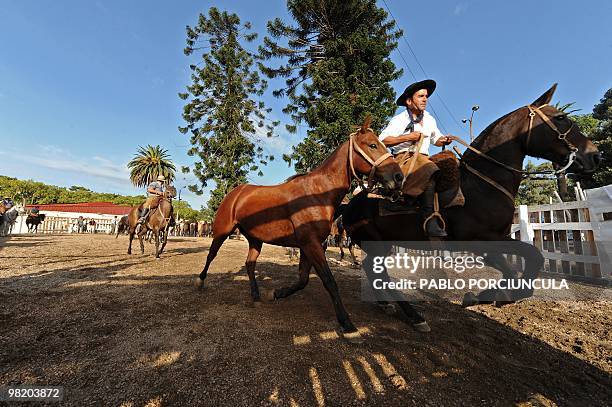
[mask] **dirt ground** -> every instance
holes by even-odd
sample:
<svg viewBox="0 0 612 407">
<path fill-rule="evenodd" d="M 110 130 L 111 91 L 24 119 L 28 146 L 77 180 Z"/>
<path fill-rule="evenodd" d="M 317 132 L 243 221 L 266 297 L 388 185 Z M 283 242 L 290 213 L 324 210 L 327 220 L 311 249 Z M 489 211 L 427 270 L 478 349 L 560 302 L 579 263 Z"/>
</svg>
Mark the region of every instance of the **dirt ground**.
<svg viewBox="0 0 612 407">
<path fill-rule="evenodd" d="M 246 242 L 230 240 L 222 248 L 202 291 L 196 291 L 192 281 L 203 265 L 211 239 L 171 238 L 161 260 L 154 260 L 150 244 L 145 255 L 126 255 L 127 238 L 102 235 L 29 235 L 0 240 L 0 386 L 12 384 L 62 385 L 65 389 L 64 405 L 164 406 L 169 405 L 233 406 L 238 405 L 327 406 L 371 405 L 394 406 L 484 405 L 519 406 L 611 405 L 612 397 L 612 302 L 602 301 L 577 302 L 528 301 L 500 308 L 481 306 L 468 310 L 449 302 L 420 303 L 417 308 L 425 315 L 433 331 L 420 334 L 399 319 L 360 299 L 360 272 L 338 261 L 338 251 L 327 252 L 345 305 L 364 338 L 358 345 L 339 337 L 331 302 L 319 279 L 313 276 L 305 290 L 281 301 L 255 304 L 250 300 L 248 279 L 243 266 L 247 250 Z M 290 261 L 282 248 L 265 246 L 256 268 L 261 290 L 287 285 L 297 279 L 297 261 Z"/>
</svg>

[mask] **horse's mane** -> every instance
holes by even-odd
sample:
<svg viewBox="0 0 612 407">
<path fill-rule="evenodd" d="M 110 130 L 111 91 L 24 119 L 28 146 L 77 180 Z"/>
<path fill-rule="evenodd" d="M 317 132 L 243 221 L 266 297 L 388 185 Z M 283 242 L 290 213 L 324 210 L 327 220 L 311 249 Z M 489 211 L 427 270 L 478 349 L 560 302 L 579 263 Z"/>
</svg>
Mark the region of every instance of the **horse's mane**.
<svg viewBox="0 0 612 407">
<path fill-rule="evenodd" d="M 502 121 L 506 119 L 511 115 L 515 113 L 523 107 L 521 107 L 497 119 L 487 126 L 474 140 L 471 144 L 474 147 L 478 148 L 483 142 L 487 135 L 489 135 L 495 127 L 499 125 Z"/>
</svg>

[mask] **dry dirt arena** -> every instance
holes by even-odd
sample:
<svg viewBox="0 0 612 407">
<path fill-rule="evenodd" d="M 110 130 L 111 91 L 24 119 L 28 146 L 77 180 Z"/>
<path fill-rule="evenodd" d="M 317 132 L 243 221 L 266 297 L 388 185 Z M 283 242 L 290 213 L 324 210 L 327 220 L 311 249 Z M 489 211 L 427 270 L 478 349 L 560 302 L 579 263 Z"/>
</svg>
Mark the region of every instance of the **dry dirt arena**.
<svg viewBox="0 0 612 407">
<path fill-rule="evenodd" d="M 528 301 L 499 309 L 484 305 L 467 310 L 451 303 L 436 302 L 419 304 L 433 331 L 419 334 L 401 320 L 360 299 L 360 272 L 339 261 L 337 251 L 327 252 L 345 305 L 365 340 L 357 345 L 339 337 L 331 302 L 319 279 L 313 276 L 306 290 L 274 303 L 252 304 L 244 265 L 247 249 L 246 241 L 229 240 L 221 250 L 203 291 L 195 290 L 193 280 L 203 265 L 211 239 L 171 238 L 161 260 L 155 260 L 147 243 L 147 255 L 126 255 L 127 238 L 102 235 L 29 235 L 0 240 L 0 385 L 19 384 L 62 385 L 65 389 L 64 405 L 165 406 L 240 406 L 244 405 L 317 406 L 380 405 L 384 406 L 497 405 L 503 406 L 610 405 L 612 401 L 612 304 L 604 301 L 578 302 Z M 262 290 L 289 284 L 297 278 L 297 261 L 290 261 L 283 249 L 265 245 L 256 270 Z"/>
</svg>

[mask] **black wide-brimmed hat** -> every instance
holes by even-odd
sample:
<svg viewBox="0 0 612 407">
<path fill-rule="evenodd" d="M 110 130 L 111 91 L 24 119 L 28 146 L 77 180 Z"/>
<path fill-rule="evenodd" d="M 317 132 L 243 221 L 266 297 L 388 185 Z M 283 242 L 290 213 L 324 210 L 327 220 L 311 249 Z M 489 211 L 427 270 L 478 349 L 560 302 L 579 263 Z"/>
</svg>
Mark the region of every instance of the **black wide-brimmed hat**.
<svg viewBox="0 0 612 407">
<path fill-rule="evenodd" d="M 436 88 L 436 81 L 429 79 L 427 79 L 422 81 L 416 82 L 408 86 L 404 91 L 398 98 L 395 103 L 399 106 L 405 106 L 406 99 L 413 96 L 413 94 L 422 89 L 426 89 L 428 92 L 428 98 L 432 95 Z"/>
</svg>

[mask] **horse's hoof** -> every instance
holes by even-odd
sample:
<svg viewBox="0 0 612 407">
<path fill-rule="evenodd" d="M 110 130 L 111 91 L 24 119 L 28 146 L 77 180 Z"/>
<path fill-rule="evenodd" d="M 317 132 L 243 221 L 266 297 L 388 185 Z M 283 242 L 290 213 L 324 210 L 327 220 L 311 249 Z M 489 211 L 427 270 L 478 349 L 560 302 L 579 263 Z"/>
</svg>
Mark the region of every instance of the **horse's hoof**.
<svg viewBox="0 0 612 407">
<path fill-rule="evenodd" d="M 203 280 L 198 277 L 198 278 L 195 279 L 194 284 L 195 282 L 195 287 L 200 290 L 204 287 L 204 280 Z"/>
<path fill-rule="evenodd" d="M 412 324 L 413 327 L 417 332 L 426 333 L 431 331 L 431 329 L 426 321 L 423 321 L 423 322 Z"/>
<path fill-rule="evenodd" d="M 396 308 L 394 304 L 386 303 L 388 304 L 377 304 L 377 305 L 385 314 L 390 315 L 395 315 L 396 313 Z"/>
<path fill-rule="evenodd" d="M 471 293 L 473 292 L 467 292 L 469 293 L 465 293 L 463 298 L 462 305 L 464 308 L 476 305 L 480 302 L 479 301 L 475 294 Z"/>
<path fill-rule="evenodd" d="M 263 293 L 260 298 L 267 302 L 274 302 L 276 299 L 275 294 L 275 290 L 271 289 L 273 290 L 263 290 Z"/>
</svg>

